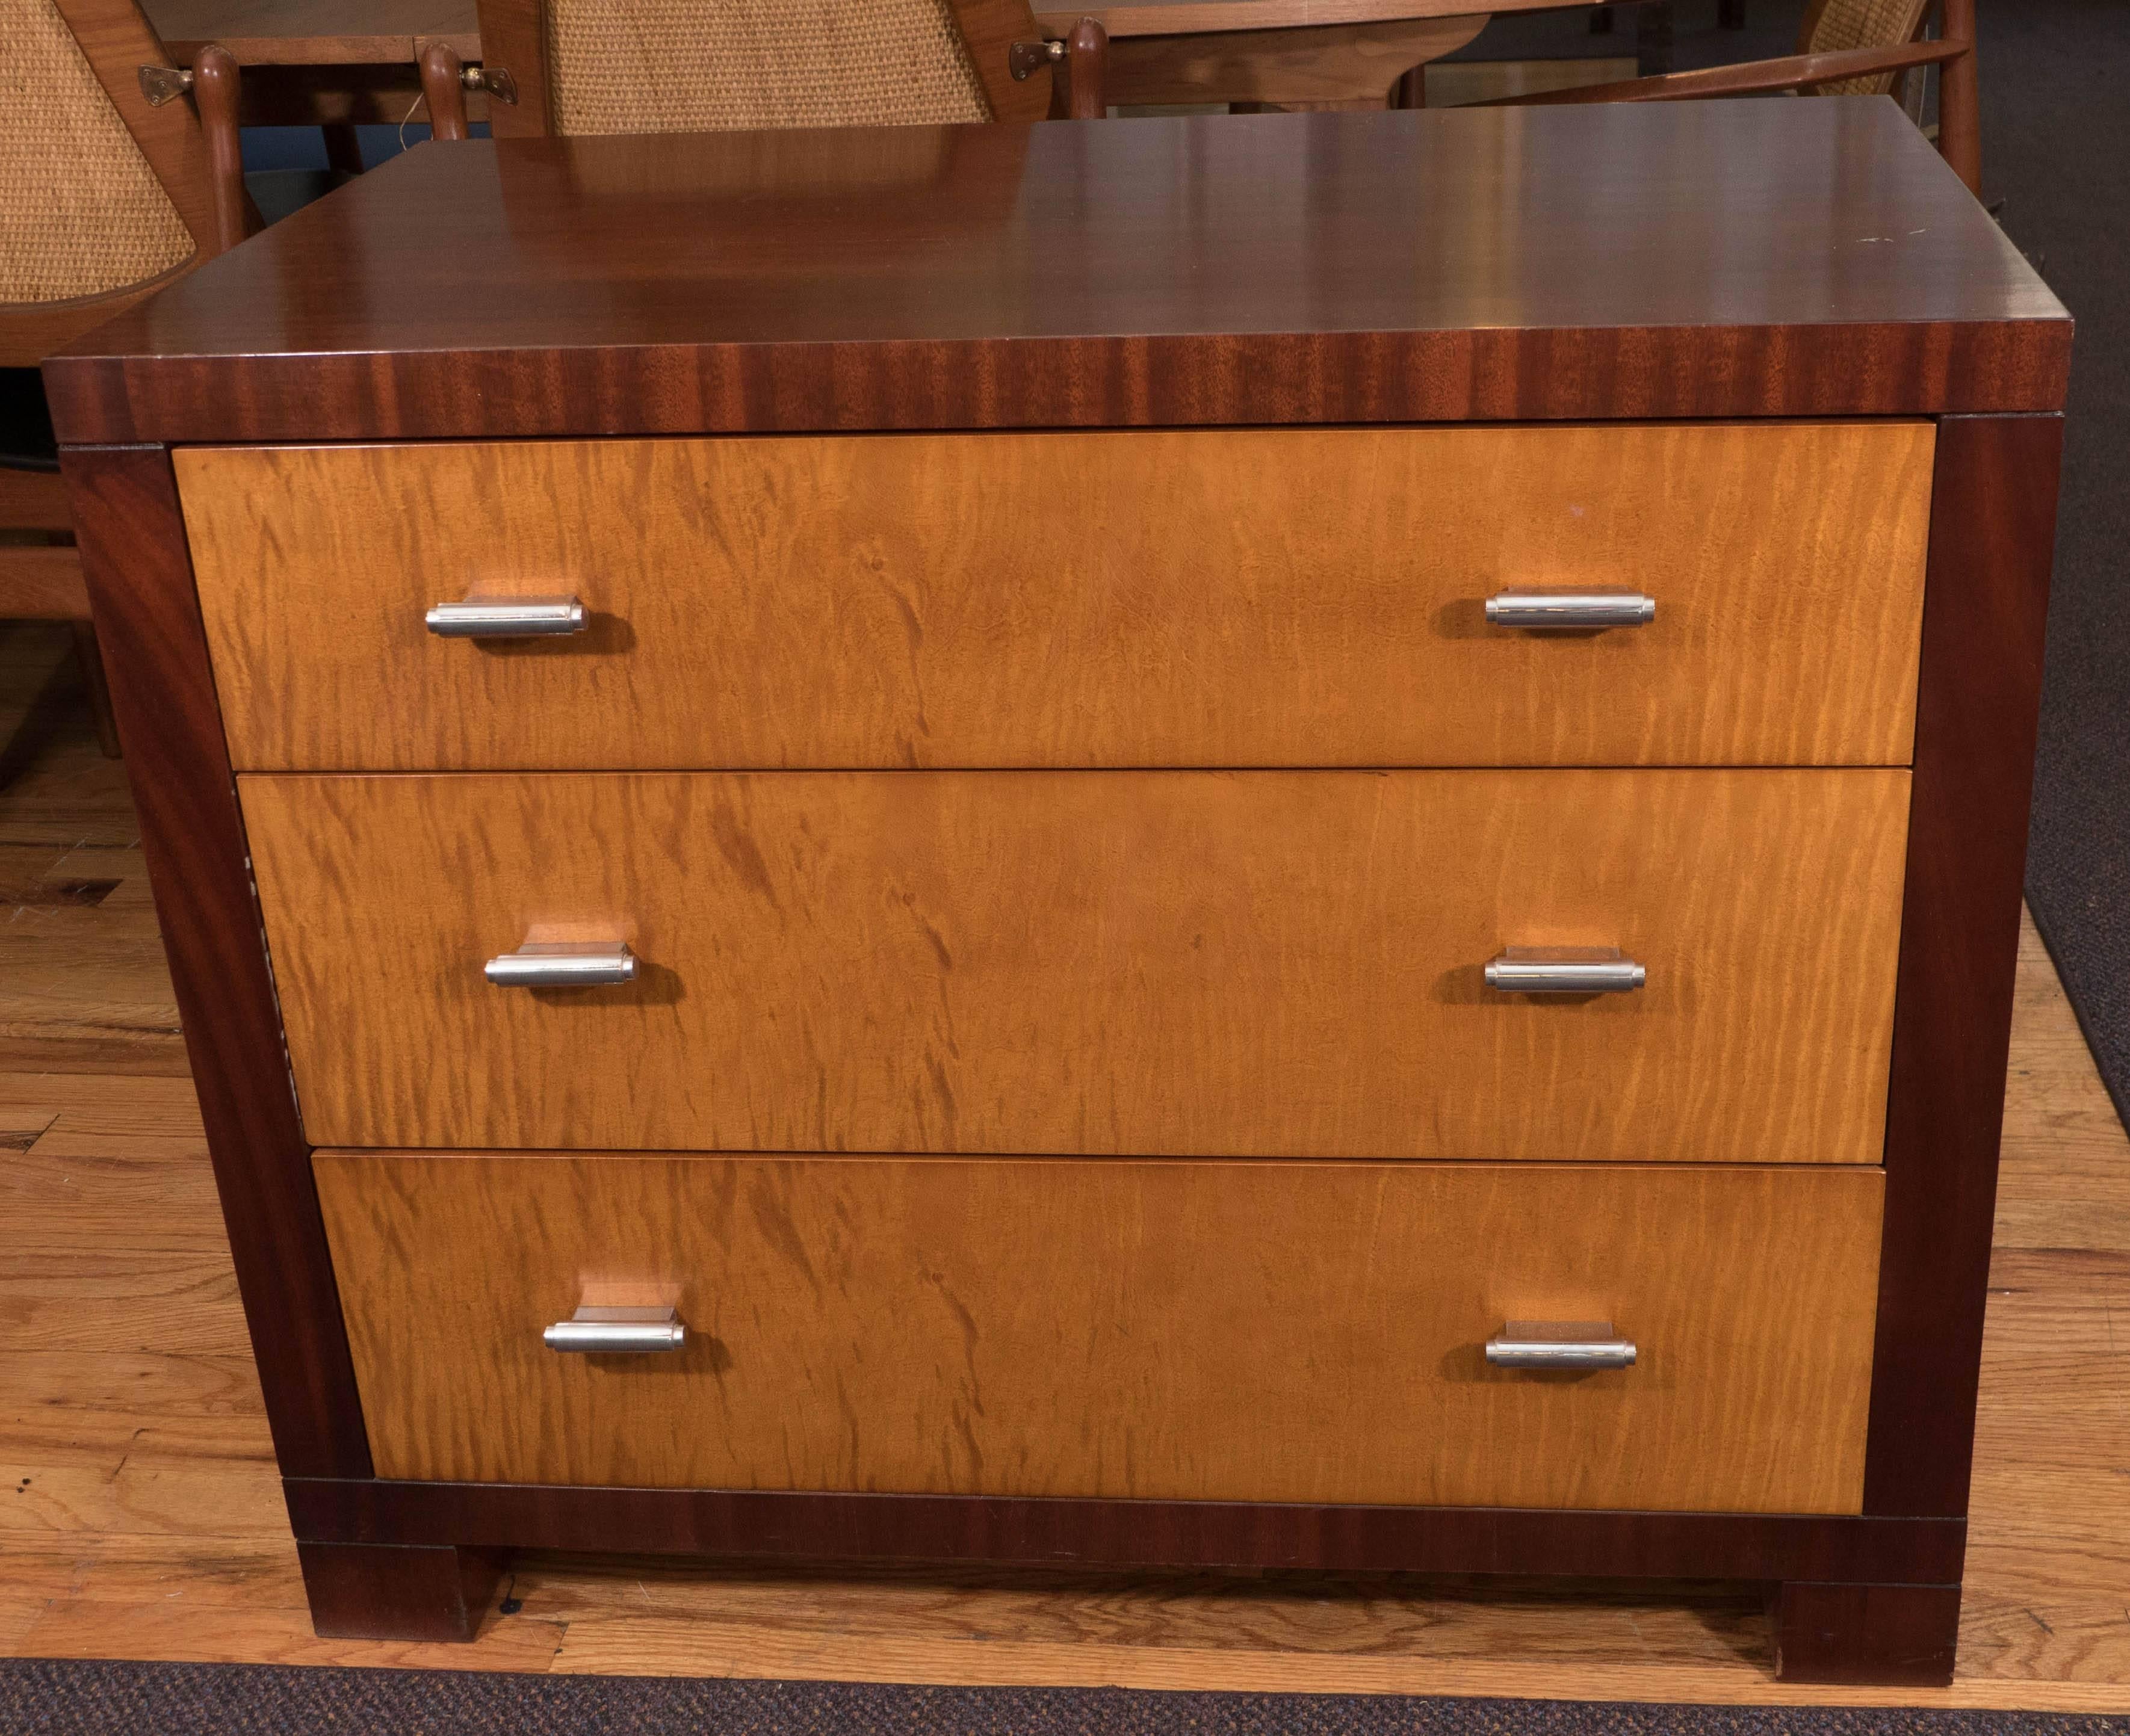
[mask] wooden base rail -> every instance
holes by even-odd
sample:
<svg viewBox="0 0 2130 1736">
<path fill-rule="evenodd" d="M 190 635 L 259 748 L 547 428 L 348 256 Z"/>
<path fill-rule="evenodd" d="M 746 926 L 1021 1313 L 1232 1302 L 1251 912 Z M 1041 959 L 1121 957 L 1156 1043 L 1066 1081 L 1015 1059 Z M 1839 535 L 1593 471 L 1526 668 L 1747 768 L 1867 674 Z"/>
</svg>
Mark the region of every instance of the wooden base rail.
<svg viewBox="0 0 2130 1736">
<path fill-rule="evenodd" d="M 1956 1582 L 1965 1556 L 1965 1519 L 1365 1506 L 742 1490 L 661 1490 L 293 1478 L 283 1485 L 296 1535 L 313 1542 L 422 1545 L 449 1538 L 461 1546 L 686 1555 L 1118 1567 L 1258 1566 L 1314 1570 L 1925 1584 Z"/>
</svg>

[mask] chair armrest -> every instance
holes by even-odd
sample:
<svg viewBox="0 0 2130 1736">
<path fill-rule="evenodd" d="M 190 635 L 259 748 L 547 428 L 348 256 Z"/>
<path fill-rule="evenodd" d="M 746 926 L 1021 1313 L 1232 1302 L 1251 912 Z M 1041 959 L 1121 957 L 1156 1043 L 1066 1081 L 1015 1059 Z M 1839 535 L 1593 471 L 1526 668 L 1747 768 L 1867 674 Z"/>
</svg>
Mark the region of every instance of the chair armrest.
<svg viewBox="0 0 2130 1736">
<path fill-rule="evenodd" d="M 1093 17 L 1082 17 L 1063 41 L 1062 57 L 1053 61 L 1053 91 L 1050 118 L 1099 119 L 1106 117 L 1106 82 L 1109 37 L 1106 28 Z"/>
<path fill-rule="evenodd" d="M 1966 41 L 1932 41 L 1884 48 L 1860 49 L 1789 56 L 1603 84 L 1572 88 L 1492 100 L 1473 107 L 1657 101 L 1762 93 L 1794 89 L 1960 59 L 1972 50 Z"/>
<path fill-rule="evenodd" d="M 444 42 L 432 42 L 425 50 L 419 64 L 420 83 L 430 119 L 432 140 L 436 141 L 465 141 L 468 136 L 463 64 L 458 53 Z"/>
<path fill-rule="evenodd" d="M 227 251 L 262 226 L 244 183 L 240 129 L 241 82 L 238 61 L 226 47 L 211 43 L 200 50 L 193 63 L 192 91 L 209 159 L 215 252 Z"/>
</svg>

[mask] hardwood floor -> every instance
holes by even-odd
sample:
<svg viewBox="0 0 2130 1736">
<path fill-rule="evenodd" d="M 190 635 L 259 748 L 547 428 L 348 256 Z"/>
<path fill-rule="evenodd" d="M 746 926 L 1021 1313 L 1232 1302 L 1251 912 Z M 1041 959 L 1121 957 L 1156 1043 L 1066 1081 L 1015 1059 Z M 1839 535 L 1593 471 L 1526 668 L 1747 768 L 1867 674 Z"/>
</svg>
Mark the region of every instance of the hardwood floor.
<svg viewBox="0 0 2130 1736">
<path fill-rule="evenodd" d="M 1959 1681 L 1941 1695 L 1777 1685 L 1755 1595 L 1687 1586 L 1516 1586 L 1264 1575 L 1133 1579 L 1115 1575 L 768 1570 L 652 1562 L 525 1557 L 478 1643 L 464 1648 L 316 1640 L 310 1633 L 119 765 L 99 758 L 59 628 L 0 627 L 0 1653 L 564 1671 L 1742 1701 L 1910 1701 L 2081 1710 L 2130 1708 L 2130 1149 L 2032 928 L 2023 942 Z"/>
</svg>

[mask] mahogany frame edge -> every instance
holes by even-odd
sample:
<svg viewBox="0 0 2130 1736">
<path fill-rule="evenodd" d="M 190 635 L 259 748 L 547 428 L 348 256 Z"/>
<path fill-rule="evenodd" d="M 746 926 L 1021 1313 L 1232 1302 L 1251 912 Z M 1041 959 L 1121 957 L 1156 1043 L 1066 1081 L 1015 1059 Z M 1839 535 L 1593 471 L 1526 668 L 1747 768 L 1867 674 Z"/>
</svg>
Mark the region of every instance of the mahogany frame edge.
<svg viewBox="0 0 2130 1736">
<path fill-rule="evenodd" d="M 64 449 L 60 461 L 138 818 L 145 858 L 278 1462 L 284 1473 L 366 1477 L 373 1470 L 337 1290 L 287 1059 L 279 1012 L 170 454 L 162 446 Z"/>
<path fill-rule="evenodd" d="M 1937 1585 L 1958 1580 L 1966 1529 L 1964 1519 L 1360 1505 L 439 1483 L 290 1478 L 283 1486 L 298 1537 L 336 1543 L 536 1548 L 577 1552 L 1124 1567 L 1263 1567 L 1332 1571 Z"/>
<path fill-rule="evenodd" d="M 44 376 L 62 441 L 84 444 L 280 441 L 443 439 L 1111 427 L 1888 416 L 2061 412 L 2066 395 L 2073 322 L 2056 317 L 1986 322 L 1858 322 L 1827 327 L 1508 328 L 1317 334 L 1239 333 L 825 343 L 676 345 L 528 351 L 135 357 L 77 354 L 48 360 Z"/>
<path fill-rule="evenodd" d="M 1943 417 L 1938 422 L 1918 672 L 1908 839 L 1890 1062 L 1884 1159 L 1887 1182 L 1863 1505 L 1866 1514 L 1956 1517 L 1967 1513 L 2056 512 L 2064 418 L 2051 414 Z"/>
</svg>

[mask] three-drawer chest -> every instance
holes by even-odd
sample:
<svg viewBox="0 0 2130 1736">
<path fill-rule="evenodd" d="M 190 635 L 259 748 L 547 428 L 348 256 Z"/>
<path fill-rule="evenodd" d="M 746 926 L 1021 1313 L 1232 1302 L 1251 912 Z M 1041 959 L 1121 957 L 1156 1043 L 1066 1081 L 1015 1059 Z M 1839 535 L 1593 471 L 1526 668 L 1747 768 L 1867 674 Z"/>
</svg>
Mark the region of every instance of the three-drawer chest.
<svg viewBox="0 0 2130 1736">
<path fill-rule="evenodd" d="M 1942 1681 L 1952 1668 L 2070 322 L 1892 103 L 1830 99 L 425 145 L 205 267 L 46 370 L 149 863 L 313 1615 L 322 1633 L 469 1637 L 512 1550 L 1729 1580 L 1768 1587 L 1779 1668 L 1799 1680 Z"/>
</svg>

